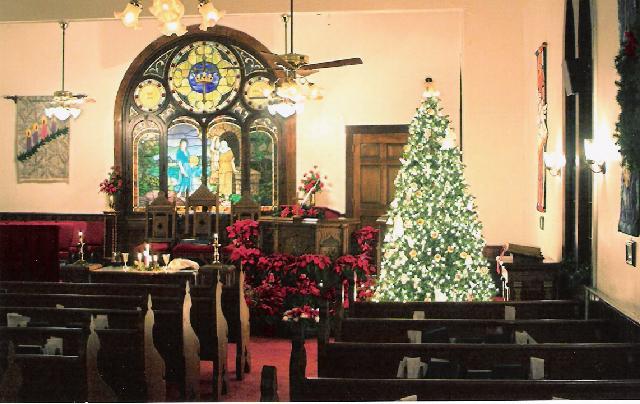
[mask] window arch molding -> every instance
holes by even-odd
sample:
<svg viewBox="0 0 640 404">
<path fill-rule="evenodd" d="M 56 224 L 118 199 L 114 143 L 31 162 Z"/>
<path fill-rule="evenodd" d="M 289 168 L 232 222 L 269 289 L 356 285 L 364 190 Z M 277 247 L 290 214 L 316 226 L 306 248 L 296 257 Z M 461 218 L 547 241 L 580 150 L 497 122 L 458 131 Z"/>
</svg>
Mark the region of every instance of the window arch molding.
<svg viewBox="0 0 640 404">
<path fill-rule="evenodd" d="M 151 120 L 160 130 L 160 189 L 167 191 L 167 142 L 168 132 L 172 121 L 181 116 L 190 118 L 198 123 L 203 140 L 203 152 L 201 158 L 208 165 L 206 149 L 207 130 L 219 116 L 229 116 L 237 121 L 242 131 L 240 143 L 246 145 L 240 152 L 241 191 L 243 196 L 250 191 L 250 163 L 249 134 L 252 122 L 264 116 L 270 118 L 278 129 L 278 183 L 273 185 L 278 189 L 278 200 L 273 202 L 285 204 L 295 201 L 295 164 L 296 160 L 295 117 L 284 119 L 268 116 L 268 113 L 247 107 L 248 103 L 243 99 L 242 88 L 234 95 L 234 101 L 219 110 L 188 111 L 180 105 L 171 93 L 164 94 L 158 112 L 144 110 L 138 105 L 132 106 L 132 98 L 138 84 L 147 77 L 150 64 L 158 62 L 159 56 L 173 52 L 164 60 L 165 66 L 164 79 L 157 78 L 165 88 L 169 87 L 167 73 L 171 61 L 182 48 L 201 42 L 223 44 L 222 48 L 233 47 L 235 56 L 245 57 L 244 50 L 266 68 L 261 74 L 275 81 L 278 77 L 275 64 L 261 56 L 261 52 L 270 52 L 267 48 L 254 38 L 240 31 L 219 25 L 202 33 L 196 25 L 188 27 L 188 33 L 180 37 L 161 37 L 152 42 L 133 60 L 121 81 L 115 101 L 114 116 L 114 164 L 121 167 L 125 187 L 119 202 L 118 211 L 127 215 L 135 214 L 133 202 L 133 143 L 132 134 L 135 127 L 145 120 Z M 243 71 L 240 87 L 257 74 Z M 241 101 L 244 108 L 235 108 Z M 242 59 L 243 67 L 248 62 Z"/>
</svg>

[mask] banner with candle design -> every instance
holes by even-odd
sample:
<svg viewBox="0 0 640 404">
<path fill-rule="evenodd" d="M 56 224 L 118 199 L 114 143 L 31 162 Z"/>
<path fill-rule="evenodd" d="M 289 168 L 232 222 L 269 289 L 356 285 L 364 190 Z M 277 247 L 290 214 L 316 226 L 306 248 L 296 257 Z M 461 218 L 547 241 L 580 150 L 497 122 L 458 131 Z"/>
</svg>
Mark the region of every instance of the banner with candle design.
<svg viewBox="0 0 640 404">
<path fill-rule="evenodd" d="M 69 122 L 47 117 L 44 112 L 46 105 L 52 101 L 52 96 L 21 96 L 16 98 L 16 167 L 18 183 L 33 182 L 69 182 Z"/>
</svg>

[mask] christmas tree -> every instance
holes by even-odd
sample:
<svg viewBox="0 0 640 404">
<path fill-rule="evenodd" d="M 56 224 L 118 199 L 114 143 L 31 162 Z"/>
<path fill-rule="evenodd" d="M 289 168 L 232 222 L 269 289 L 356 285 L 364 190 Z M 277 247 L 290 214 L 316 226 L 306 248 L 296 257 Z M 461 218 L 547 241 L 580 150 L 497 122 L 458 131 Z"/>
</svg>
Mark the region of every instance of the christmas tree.
<svg viewBox="0 0 640 404">
<path fill-rule="evenodd" d="M 395 181 L 396 193 L 389 210 L 387 224 L 392 225 L 385 237 L 382 251 L 383 255 L 380 274 L 374 300 L 381 301 L 460 301 L 487 300 L 495 295 L 496 289 L 489 273 L 488 263 L 481 253 L 485 244 L 482 235 L 482 225 L 478 218 L 474 199 L 469 193 L 463 175 L 464 166 L 448 116 L 443 114 L 440 105 L 439 93 L 434 91 L 432 81 L 427 78 L 427 88 L 423 95 L 423 100 L 409 128 L 409 138 L 401 160 L 402 166 Z"/>
</svg>

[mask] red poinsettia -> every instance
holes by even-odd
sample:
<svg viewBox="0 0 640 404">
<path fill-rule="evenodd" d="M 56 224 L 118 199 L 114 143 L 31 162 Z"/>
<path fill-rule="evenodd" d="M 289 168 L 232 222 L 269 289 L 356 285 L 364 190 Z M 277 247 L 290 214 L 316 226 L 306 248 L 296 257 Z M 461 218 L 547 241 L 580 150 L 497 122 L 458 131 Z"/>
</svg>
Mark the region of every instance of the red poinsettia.
<svg viewBox="0 0 640 404">
<path fill-rule="evenodd" d="M 247 219 L 237 221 L 231 225 L 226 227 L 227 233 L 228 236 L 234 246 L 243 246 L 249 248 L 256 246 L 256 241 L 259 235 L 259 224 L 256 220 Z"/>
<path fill-rule="evenodd" d="M 379 230 L 374 228 L 371 226 L 366 226 L 353 233 L 353 236 L 357 243 L 361 253 L 366 254 L 373 256 L 376 248 L 378 233 L 379 235 Z"/>
<path fill-rule="evenodd" d="M 99 185 L 99 192 L 108 194 L 112 195 L 118 192 L 122 189 L 123 185 L 123 181 L 120 172 L 119 167 L 115 166 L 112 166 L 107 178 L 102 181 Z"/>
</svg>

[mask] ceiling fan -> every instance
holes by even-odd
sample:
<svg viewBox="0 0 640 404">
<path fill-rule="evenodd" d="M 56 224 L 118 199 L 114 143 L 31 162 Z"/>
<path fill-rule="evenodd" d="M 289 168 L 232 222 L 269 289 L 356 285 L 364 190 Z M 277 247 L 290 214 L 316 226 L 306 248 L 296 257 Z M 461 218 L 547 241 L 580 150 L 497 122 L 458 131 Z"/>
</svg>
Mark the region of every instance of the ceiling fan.
<svg viewBox="0 0 640 404">
<path fill-rule="evenodd" d="M 261 52 L 265 57 L 272 60 L 280 69 L 290 74 L 305 77 L 314 73 L 322 69 L 363 64 L 362 58 L 348 58 L 316 63 L 309 63 L 309 55 L 294 53 L 294 19 L 293 0 L 290 0 L 290 13 L 282 15 L 285 29 L 285 54 L 276 54 L 268 52 Z M 289 39 L 289 32 L 290 34 L 290 42 Z"/>
<path fill-rule="evenodd" d="M 94 102 L 96 101 L 84 94 L 75 94 L 64 89 L 65 75 L 65 40 L 66 30 L 68 26 L 68 22 L 59 22 L 62 32 L 62 83 L 61 90 L 55 91 L 53 95 L 53 99 L 45 109 L 46 116 L 50 118 L 53 117 L 63 121 L 71 117 L 76 118 L 78 117 L 81 111 L 78 107 L 78 105 L 88 102 Z"/>
</svg>

